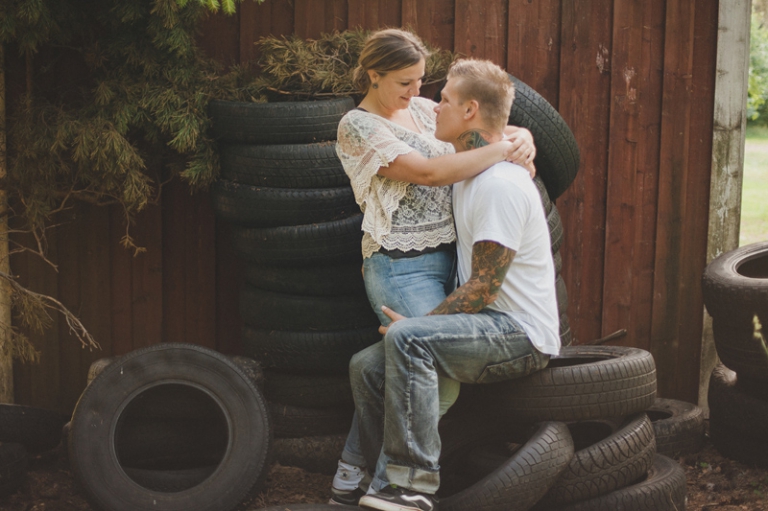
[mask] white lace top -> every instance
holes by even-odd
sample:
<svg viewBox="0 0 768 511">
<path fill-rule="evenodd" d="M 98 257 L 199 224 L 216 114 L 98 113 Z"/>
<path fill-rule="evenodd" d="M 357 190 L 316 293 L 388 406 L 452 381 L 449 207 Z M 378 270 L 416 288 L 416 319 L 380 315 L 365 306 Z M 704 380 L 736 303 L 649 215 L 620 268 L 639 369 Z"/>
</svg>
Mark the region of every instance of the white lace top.
<svg viewBox="0 0 768 511">
<path fill-rule="evenodd" d="M 408 108 L 421 133 L 415 132 L 376 115 L 360 110 L 352 110 L 343 117 L 339 124 L 336 151 L 350 180 L 356 200 L 364 215 L 362 226 L 363 231 L 362 250 L 364 259 L 369 257 L 382 246 L 387 249 L 419 250 L 455 241 L 455 232 L 451 208 L 451 186 L 433 187 L 412 184 L 388 179 L 377 174 L 380 167 L 386 167 L 398 156 L 415 150 L 425 157 L 430 158 L 454 152 L 453 145 L 435 139 L 435 103 L 425 98 L 413 97 Z"/>
</svg>

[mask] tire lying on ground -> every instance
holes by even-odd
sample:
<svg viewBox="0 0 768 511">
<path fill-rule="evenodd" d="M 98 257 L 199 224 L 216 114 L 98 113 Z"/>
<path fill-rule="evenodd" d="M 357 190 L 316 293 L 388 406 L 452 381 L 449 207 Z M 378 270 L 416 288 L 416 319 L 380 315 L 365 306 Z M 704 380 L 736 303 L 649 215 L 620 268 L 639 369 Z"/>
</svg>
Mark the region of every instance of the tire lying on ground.
<svg viewBox="0 0 768 511">
<path fill-rule="evenodd" d="M 354 101 L 348 97 L 327 100 L 265 103 L 255 103 L 214 100 L 209 103 L 209 113 L 213 122 L 213 135 L 218 141 L 251 144 L 282 144 L 309 143 L 336 139 L 338 123 L 345 113 L 354 108 Z"/>
<path fill-rule="evenodd" d="M 720 363 L 713 371 L 710 378 L 708 397 L 710 412 L 710 437 L 714 445 L 723 456 L 745 463 L 768 468 L 768 444 L 765 440 L 765 426 L 768 422 L 768 402 L 745 392 L 738 384 L 737 374 Z"/>
<path fill-rule="evenodd" d="M 232 232 L 234 249 L 246 259 L 254 263 L 278 266 L 305 266 L 317 264 L 339 263 L 347 261 L 357 261 L 360 257 L 360 246 L 362 238 L 362 213 L 345 219 L 315 224 L 264 228 L 253 228 L 235 227 Z"/>
<path fill-rule="evenodd" d="M 488 407 L 503 417 L 513 417 L 521 421 L 541 421 L 545 420 L 574 421 L 626 416 L 644 411 L 653 404 L 656 394 L 656 372 L 654 360 L 649 352 L 636 348 L 612 346 L 567 346 L 560 349 L 560 355 L 551 357 L 548 367 L 523 378 L 485 385 L 478 385 L 470 391 L 476 406 Z"/>
<path fill-rule="evenodd" d="M 276 438 L 295 438 L 332 435 L 348 433 L 350 427 L 354 410 L 353 406 L 319 408 L 289 406 L 277 403 L 268 403 L 274 424 L 274 434 Z"/>
<path fill-rule="evenodd" d="M 129 353 L 107 367 L 84 391 L 74 411 L 69 437 L 69 457 L 73 473 L 82 486 L 86 497 L 95 508 L 110 511 L 131 511 L 139 509 L 206 511 L 234 509 L 257 489 L 265 477 L 272 444 L 272 427 L 265 399 L 250 377 L 228 358 L 216 352 L 199 346 L 175 343 L 157 345 Z M 211 450 L 201 449 L 193 441 L 173 448 L 190 455 L 169 459 L 162 454 L 168 437 L 158 433 L 153 445 L 145 445 L 146 455 L 141 456 L 131 450 L 137 444 L 125 441 L 135 437 L 133 432 L 152 425 L 141 412 L 163 387 L 172 387 L 200 397 L 214 412 L 212 416 L 199 419 L 159 420 L 155 423 L 170 432 L 183 425 L 194 439 L 203 433 L 210 440 Z M 211 474 L 202 481 L 191 480 L 189 488 L 168 488 L 164 491 L 143 486 L 127 473 L 134 471 L 202 471 L 214 466 Z M 186 436 L 177 434 L 174 438 L 181 443 Z M 143 436 L 145 442 L 151 442 L 148 433 Z"/>
<path fill-rule="evenodd" d="M 768 241 L 748 245 L 720 255 L 707 266 L 702 277 L 702 287 L 704 302 L 709 313 L 712 317 L 715 345 L 719 357 L 726 366 L 741 375 L 765 380 L 768 379 L 768 352 L 765 345 L 765 330 L 768 326 Z"/>
<path fill-rule="evenodd" d="M 599 497 L 552 509 L 563 511 L 677 511 L 684 510 L 687 490 L 685 472 L 683 468 L 673 460 L 662 455 L 657 454 L 647 476 L 640 481 Z"/>
<path fill-rule="evenodd" d="M 296 373 L 287 373 L 268 371 L 266 375 L 265 388 L 265 395 L 270 402 L 302 407 L 329 407 L 354 406 L 350 383 L 348 375 L 308 375 Z"/>
<path fill-rule="evenodd" d="M 510 503 L 514 503 L 516 509 L 527 510 L 543 496 L 567 465 L 573 455 L 574 446 L 565 423 L 547 422 L 538 426 L 527 439 L 515 440 L 523 444 L 511 457 L 495 470 L 477 483 L 458 493 L 441 499 L 440 504 L 440 511 L 463 511 L 467 510 L 506 511 L 510 508 Z"/>
<path fill-rule="evenodd" d="M 221 175 L 223 179 L 245 184 L 282 188 L 335 188 L 349 185 L 349 180 L 335 151 L 335 141 L 313 144 L 259 145 L 241 144 L 220 144 Z"/>
<path fill-rule="evenodd" d="M 26 475 L 28 461 L 27 456 L 27 452 L 21 444 L 4 442 L 0 444 L 0 496 L 5 496 L 15 492 L 20 487 L 24 480 Z"/>
<path fill-rule="evenodd" d="M 22 444 L 28 453 L 38 453 L 53 449 L 60 443 L 62 428 L 69 418 L 65 414 L 55 411 L 30 406 L 9 404 L 0 404 L 0 442 Z"/>
<path fill-rule="evenodd" d="M 686 454 L 698 452 L 701 448 L 704 440 L 704 416 L 701 408 L 691 403 L 677 400 L 657 398 L 653 405 L 646 412 L 652 421 L 656 439 L 656 449 L 658 453 L 673 458 Z"/>
<path fill-rule="evenodd" d="M 359 212 L 351 187 L 312 189 L 299 189 L 258 187 L 220 179 L 211 186 L 212 205 L 217 217 L 235 224 L 256 227 L 267 227 L 309 224 L 336 220 L 353 216 Z"/>
<path fill-rule="evenodd" d="M 295 331 L 263 330 L 252 328 L 245 325 L 243 329 L 242 337 L 246 354 L 260 361 L 265 369 L 270 369 L 321 374 L 348 374 L 349 361 L 355 353 L 381 340 L 381 336 L 375 327 L 349 330 L 320 332 L 316 331 Z"/>
</svg>

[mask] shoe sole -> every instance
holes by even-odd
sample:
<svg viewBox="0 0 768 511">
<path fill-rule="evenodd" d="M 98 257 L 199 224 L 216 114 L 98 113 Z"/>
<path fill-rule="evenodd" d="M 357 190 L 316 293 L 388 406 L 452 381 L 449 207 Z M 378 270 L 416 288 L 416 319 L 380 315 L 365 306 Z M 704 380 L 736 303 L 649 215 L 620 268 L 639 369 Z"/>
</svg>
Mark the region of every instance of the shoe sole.
<svg viewBox="0 0 768 511">
<path fill-rule="evenodd" d="M 409 507 L 384 501 L 367 495 L 360 499 L 358 506 L 373 509 L 380 511 L 425 511 L 418 507 Z M 433 507 L 432 511 L 436 511 L 436 508 Z M 373 505 L 368 502 L 372 501 Z"/>
</svg>

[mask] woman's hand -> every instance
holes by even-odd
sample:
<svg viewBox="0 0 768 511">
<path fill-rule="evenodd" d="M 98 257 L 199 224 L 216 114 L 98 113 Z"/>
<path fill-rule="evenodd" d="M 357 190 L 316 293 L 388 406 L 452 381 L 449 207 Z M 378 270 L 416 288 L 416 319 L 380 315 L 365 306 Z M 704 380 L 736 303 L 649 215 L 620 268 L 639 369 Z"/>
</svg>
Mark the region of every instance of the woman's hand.
<svg viewBox="0 0 768 511">
<path fill-rule="evenodd" d="M 506 160 L 526 167 L 533 162 L 536 155 L 536 149 L 531 132 L 527 129 L 515 126 L 507 126 L 504 130 L 505 139 L 510 141 L 513 147 L 512 152 L 508 154 Z"/>
</svg>

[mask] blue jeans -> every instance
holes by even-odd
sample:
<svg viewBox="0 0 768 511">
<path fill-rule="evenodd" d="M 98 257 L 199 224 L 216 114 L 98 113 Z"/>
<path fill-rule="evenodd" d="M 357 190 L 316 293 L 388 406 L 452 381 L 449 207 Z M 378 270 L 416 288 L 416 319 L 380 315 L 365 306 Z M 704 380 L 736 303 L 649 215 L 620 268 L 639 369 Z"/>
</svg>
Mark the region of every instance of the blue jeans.
<svg viewBox="0 0 768 511">
<path fill-rule="evenodd" d="M 375 253 L 364 261 L 364 279 L 369 300 L 373 309 L 384 326 L 392 321 L 381 311 L 381 305 L 386 305 L 393 310 L 407 317 L 418 317 L 428 314 L 456 288 L 456 256 L 454 251 L 441 251 L 410 258 L 395 259 L 380 253 Z M 359 466 L 376 466 L 371 484 L 375 491 L 386 485 L 386 459 L 381 456 L 381 448 L 383 440 L 383 409 L 381 423 L 360 432 L 357 411 L 354 418 L 342 456 L 343 461 Z M 383 340 L 356 354 L 350 362 L 350 378 L 354 387 L 356 381 L 373 379 L 381 382 L 380 392 L 383 398 L 385 365 L 384 358 L 384 344 Z M 441 416 L 457 400 L 461 383 L 438 375 Z"/>
<path fill-rule="evenodd" d="M 402 320 L 392 325 L 384 338 L 385 382 L 381 381 L 381 373 L 367 374 L 352 380 L 352 388 L 362 432 L 380 428 L 383 420 L 383 458 L 387 460 L 386 477 L 390 483 L 424 493 L 436 493 L 440 483 L 438 462 L 441 446 L 438 430 L 439 412 L 438 371 L 455 381 L 477 384 L 489 383 L 521 377 L 546 367 L 549 357 L 536 349 L 512 315 L 486 309 L 476 314 L 464 314 L 429 316 Z"/>
</svg>

